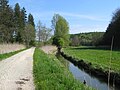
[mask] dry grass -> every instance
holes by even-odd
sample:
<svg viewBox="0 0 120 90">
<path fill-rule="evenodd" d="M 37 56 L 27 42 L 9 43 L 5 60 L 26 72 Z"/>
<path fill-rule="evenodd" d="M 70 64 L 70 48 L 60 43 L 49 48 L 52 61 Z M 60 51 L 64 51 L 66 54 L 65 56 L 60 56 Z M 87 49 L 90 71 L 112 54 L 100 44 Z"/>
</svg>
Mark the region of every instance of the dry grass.
<svg viewBox="0 0 120 90">
<path fill-rule="evenodd" d="M 16 51 L 22 49 L 26 48 L 25 47 L 25 45 L 21 44 L 0 44 L 0 54 L 8 53 L 11 52 Z"/>
</svg>

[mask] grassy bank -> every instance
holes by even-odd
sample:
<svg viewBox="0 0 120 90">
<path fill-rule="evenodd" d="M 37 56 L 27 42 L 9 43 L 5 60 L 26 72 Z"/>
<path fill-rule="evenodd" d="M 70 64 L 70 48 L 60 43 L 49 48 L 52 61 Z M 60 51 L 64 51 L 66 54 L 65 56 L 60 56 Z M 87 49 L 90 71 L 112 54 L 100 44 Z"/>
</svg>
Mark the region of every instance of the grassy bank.
<svg viewBox="0 0 120 90">
<path fill-rule="evenodd" d="M 27 50 L 25 49 L 20 49 L 22 50 L 18 50 L 16 51 L 3 54 L 0 54 L 0 60 L 2 60 L 10 57 L 22 51 Z"/>
<path fill-rule="evenodd" d="M 106 71 L 109 69 L 110 52 L 110 50 L 99 49 L 97 48 L 98 49 L 86 47 L 72 47 L 70 48 L 64 48 L 64 51 L 66 54 L 75 58 L 78 58 L 75 60 L 81 60 L 81 59 L 85 61 L 86 62 L 91 62 L 93 66 L 93 67 L 97 68 L 101 68 Z M 120 51 L 112 51 L 111 67 L 112 72 L 115 72 L 120 73 Z"/>
<path fill-rule="evenodd" d="M 75 79 L 74 78 L 70 72 L 68 70 L 59 60 L 54 57 L 55 56 L 45 54 L 45 53 L 37 48 L 35 49 L 34 58 L 34 63 L 33 70 L 34 76 L 34 80 L 36 88 L 36 90 L 93 90 L 87 87 L 87 86 L 82 84 L 78 81 Z"/>
</svg>

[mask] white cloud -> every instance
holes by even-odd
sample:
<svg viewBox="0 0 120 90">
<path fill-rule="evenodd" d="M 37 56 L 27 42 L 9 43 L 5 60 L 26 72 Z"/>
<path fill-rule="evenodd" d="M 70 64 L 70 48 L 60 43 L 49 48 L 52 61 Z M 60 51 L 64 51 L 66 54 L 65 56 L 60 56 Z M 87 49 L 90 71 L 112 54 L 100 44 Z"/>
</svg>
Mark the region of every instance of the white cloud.
<svg viewBox="0 0 120 90">
<path fill-rule="evenodd" d="M 106 30 L 107 26 L 95 25 L 90 26 L 86 26 L 82 25 L 84 26 L 80 25 L 71 25 L 70 28 L 70 34 L 73 34 L 87 32 L 97 32 L 95 31 L 100 32 L 104 32 Z"/>
<path fill-rule="evenodd" d="M 41 12 L 37 13 L 39 12 L 34 12 L 33 14 L 34 16 L 36 21 L 38 22 L 38 20 L 40 20 L 44 23 L 43 24 L 45 23 L 49 28 L 51 25 L 51 20 L 53 16 L 56 12 L 56 15 L 57 13 L 61 15 L 67 19 L 69 19 L 68 23 L 69 22 L 70 29 L 70 33 L 75 33 L 88 32 L 101 31 L 105 31 L 107 27 L 107 25 L 109 21 L 108 20 L 95 16 L 97 17 L 93 16 L 76 14 L 61 12 L 57 12 L 50 11 L 48 12 Z M 87 22 L 85 25 L 85 21 L 83 24 L 82 21 L 80 22 L 76 22 L 81 20 L 80 19 L 84 19 L 83 20 L 85 19 L 89 21 L 89 25 Z M 96 24 L 98 23 L 95 22 L 102 22 L 100 23 Z M 89 20 L 92 20 L 92 23 L 90 23 L 91 21 Z M 101 24 L 102 23 L 102 26 Z"/>
<path fill-rule="evenodd" d="M 83 20 L 93 21 L 102 22 L 109 22 L 109 19 L 105 17 L 93 16 L 89 15 L 85 15 L 72 13 L 65 12 L 61 12 L 55 11 L 57 12 L 51 11 L 47 11 L 49 12 L 34 12 L 32 13 L 37 21 L 38 19 L 43 20 L 50 21 L 55 13 L 58 14 L 62 15 L 64 17 L 70 21 L 71 23 L 71 20 L 75 21 L 76 19 L 77 21 L 82 19 Z"/>
<path fill-rule="evenodd" d="M 108 19 L 106 17 L 102 18 L 104 17 L 94 16 L 81 14 L 72 13 L 66 12 L 55 12 L 60 14 L 61 14 L 61 15 L 75 18 L 82 19 L 86 19 L 96 21 L 108 21 Z"/>
</svg>

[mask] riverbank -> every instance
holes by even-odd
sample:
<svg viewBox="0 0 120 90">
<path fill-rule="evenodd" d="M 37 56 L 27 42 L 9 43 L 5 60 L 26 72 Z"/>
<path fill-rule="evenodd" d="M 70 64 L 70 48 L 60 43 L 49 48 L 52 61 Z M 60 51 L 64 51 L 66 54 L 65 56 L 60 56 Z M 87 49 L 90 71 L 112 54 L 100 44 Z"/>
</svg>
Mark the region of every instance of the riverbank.
<svg viewBox="0 0 120 90">
<path fill-rule="evenodd" d="M 78 66 L 78 67 L 83 69 L 87 72 L 97 77 L 103 78 L 101 79 L 107 82 L 108 80 L 108 71 L 103 70 L 103 69 L 98 66 L 99 67 L 94 67 L 92 63 L 90 62 L 86 62 L 85 60 L 76 58 L 64 53 L 65 52 L 61 52 L 61 55 L 66 59 L 73 63 L 74 65 Z M 115 72 L 111 72 L 110 75 L 110 82 L 111 84 L 120 85 L 120 74 Z"/>
<path fill-rule="evenodd" d="M 41 50 L 38 49 L 40 48 L 36 48 L 35 50 L 34 57 L 34 65 L 33 69 L 34 75 L 34 80 L 36 88 L 36 90 L 94 90 L 92 89 L 91 88 L 87 86 L 82 83 L 81 83 L 75 79 L 74 78 L 73 76 L 68 70 L 54 55 L 50 55 L 46 54 Z"/>
</svg>

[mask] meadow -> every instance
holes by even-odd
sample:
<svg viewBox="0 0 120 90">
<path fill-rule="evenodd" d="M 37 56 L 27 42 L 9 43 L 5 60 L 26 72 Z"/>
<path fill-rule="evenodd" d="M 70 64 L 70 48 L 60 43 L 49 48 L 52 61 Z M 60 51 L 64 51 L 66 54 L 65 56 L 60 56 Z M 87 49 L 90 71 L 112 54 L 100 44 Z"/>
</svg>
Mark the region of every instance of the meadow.
<svg viewBox="0 0 120 90">
<path fill-rule="evenodd" d="M 81 83 L 75 79 L 74 78 L 73 76 L 65 66 L 53 55 L 48 55 L 43 52 L 43 51 L 38 48 L 35 49 L 34 58 L 33 56 L 34 60 L 34 64 L 33 69 L 34 78 L 35 88 L 36 86 L 35 90 L 92 90 L 92 89 L 82 83 Z"/>
<path fill-rule="evenodd" d="M 107 71 L 108 71 L 110 65 L 111 71 L 111 72 L 115 72 L 120 74 L 120 51 L 113 51 L 111 52 L 110 50 L 101 48 L 100 50 L 100 48 L 86 47 L 68 47 L 70 48 L 65 48 L 63 49 L 64 53 L 75 58 L 77 59 L 75 60 L 81 60 L 81 59 L 85 61 L 87 63 L 92 63 L 93 67 L 96 68 L 102 68 L 102 70 Z M 109 63 L 110 61 L 110 56 L 111 58 L 111 63 Z M 111 57 L 110 55 L 111 53 Z"/>
</svg>

